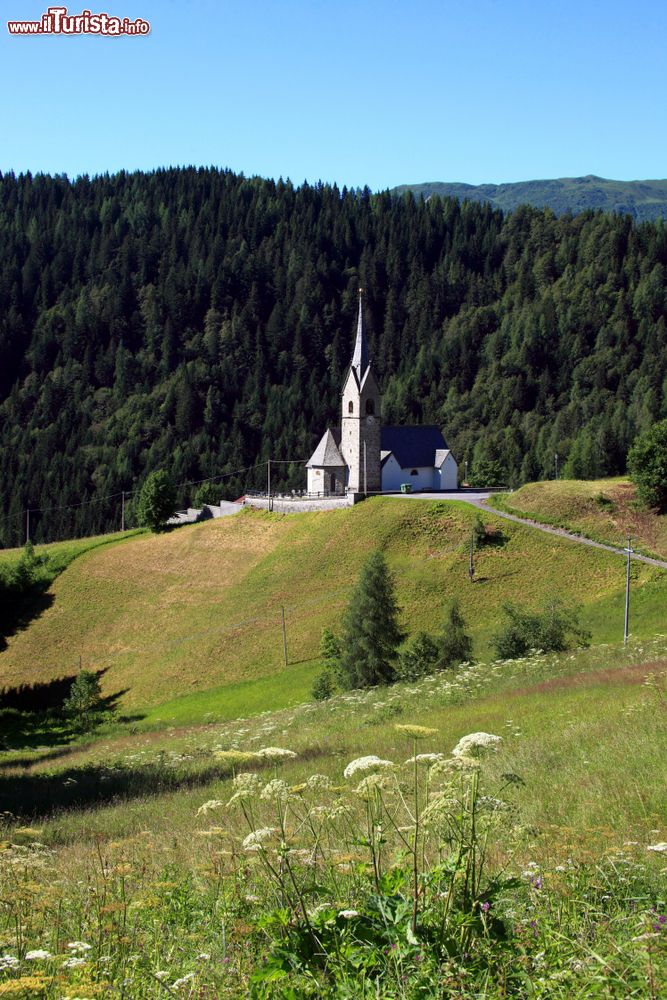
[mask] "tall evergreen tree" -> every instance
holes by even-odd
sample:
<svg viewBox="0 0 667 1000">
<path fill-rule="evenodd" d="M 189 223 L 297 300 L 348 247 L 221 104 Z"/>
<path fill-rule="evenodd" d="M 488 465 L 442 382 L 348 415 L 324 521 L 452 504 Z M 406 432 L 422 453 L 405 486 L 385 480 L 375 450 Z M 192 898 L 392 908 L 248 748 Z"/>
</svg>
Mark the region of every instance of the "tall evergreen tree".
<svg viewBox="0 0 667 1000">
<path fill-rule="evenodd" d="M 395 664 L 399 646 L 404 636 L 399 624 L 399 610 L 395 595 L 394 581 L 381 551 L 375 551 L 363 566 L 344 618 L 340 658 L 338 662 L 338 678 L 342 687 L 349 688 L 368 687 L 391 682 L 396 678 Z"/>
</svg>

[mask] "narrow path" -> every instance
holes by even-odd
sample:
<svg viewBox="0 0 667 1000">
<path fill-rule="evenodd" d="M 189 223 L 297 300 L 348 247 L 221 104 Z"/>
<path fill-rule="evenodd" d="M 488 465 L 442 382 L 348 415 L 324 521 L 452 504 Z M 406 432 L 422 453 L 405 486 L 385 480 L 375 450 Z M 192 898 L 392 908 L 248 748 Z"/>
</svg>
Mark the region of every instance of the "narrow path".
<svg viewBox="0 0 667 1000">
<path fill-rule="evenodd" d="M 475 492 L 457 491 L 451 491 L 446 493 L 440 492 L 409 494 L 397 494 L 397 498 L 419 500 L 450 500 L 462 501 L 486 512 L 522 525 L 526 525 L 546 533 L 598 549 L 627 557 L 627 553 L 625 549 L 602 543 L 597 542 L 561 528 L 553 527 L 528 518 L 524 518 L 498 510 L 488 504 L 488 500 L 492 493 L 484 491 Z M 667 561 L 649 557 L 634 552 L 630 559 L 667 570 Z"/>
<path fill-rule="evenodd" d="M 527 525 L 549 534 L 564 538 L 585 545 L 627 557 L 627 550 L 595 541 L 560 528 L 549 526 L 528 518 L 524 518 L 501 511 L 488 505 L 487 501 L 472 498 L 460 497 L 464 501 L 478 508 L 498 516 L 522 525 Z M 630 559 L 667 570 L 667 561 L 644 556 L 638 553 L 633 553 Z"/>
</svg>

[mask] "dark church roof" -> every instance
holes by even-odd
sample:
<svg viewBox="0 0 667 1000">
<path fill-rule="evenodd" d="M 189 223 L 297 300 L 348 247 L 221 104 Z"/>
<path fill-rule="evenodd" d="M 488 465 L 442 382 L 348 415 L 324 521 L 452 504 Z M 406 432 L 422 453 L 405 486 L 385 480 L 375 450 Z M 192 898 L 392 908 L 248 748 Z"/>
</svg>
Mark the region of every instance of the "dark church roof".
<svg viewBox="0 0 667 1000">
<path fill-rule="evenodd" d="M 422 426 L 381 426 L 381 452 L 392 452 L 401 468 L 414 467 L 433 467 L 436 463 L 436 452 L 448 448 L 440 429 L 432 424 Z"/>
<path fill-rule="evenodd" d="M 401 468 L 424 467 L 439 467 L 444 457 L 443 452 L 448 452 L 448 447 L 439 428 L 433 424 L 423 426 L 381 426 L 381 452 L 384 462 L 392 452 Z M 307 466 L 339 466 L 345 464 L 338 450 L 341 440 L 341 427 L 333 427 L 326 430 Z"/>
</svg>

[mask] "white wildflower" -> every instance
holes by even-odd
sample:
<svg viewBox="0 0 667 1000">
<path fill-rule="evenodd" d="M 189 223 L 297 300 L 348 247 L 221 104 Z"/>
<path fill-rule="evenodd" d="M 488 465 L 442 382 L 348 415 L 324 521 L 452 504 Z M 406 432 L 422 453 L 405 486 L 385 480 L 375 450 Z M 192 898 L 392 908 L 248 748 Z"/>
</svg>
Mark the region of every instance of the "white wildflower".
<svg viewBox="0 0 667 1000">
<path fill-rule="evenodd" d="M 234 777 L 233 782 L 234 793 L 227 804 L 228 806 L 238 800 L 246 800 L 255 796 L 259 792 L 262 782 L 260 777 L 257 773 L 251 772 L 241 772 Z"/>
<path fill-rule="evenodd" d="M 433 764 L 445 758 L 443 753 L 421 753 L 405 761 L 405 765 L 413 765 L 416 763 Z"/>
<path fill-rule="evenodd" d="M 286 801 L 289 796 L 289 787 L 287 783 L 280 779 L 274 779 L 266 784 L 260 794 L 260 798 L 265 801 L 278 801 L 282 802 Z"/>
<path fill-rule="evenodd" d="M 67 948 L 74 952 L 86 952 L 92 949 L 91 945 L 85 942 L 81 941 L 76 941 L 68 943 Z"/>
<path fill-rule="evenodd" d="M 62 968 L 77 968 L 86 965 L 86 959 L 82 957 L 78 956 L 72 956 L 62 963 Z"/>
<path fill-rule="evenodd" d="M 293 759 L 299 756 L 293 751 L 278 747 L 267 747 L 256 752 L 257 757 L 269 760 Z"/>
<path fill-rule="evenodd" d="M 45 950 L 40 949 L 36 949 L 27 952 L 24 958 L 28 961 L 33 961 L 46 960 L 52 957 L 51 953 Z"/>
<path fill-rule="evenodd" d="M 327 791 L 331 789 L 333 783 L 328 776 L 320 774 L 315 774 L 308 777 L 306 784 L 309 789 Z"/>
<path fill-rule="evenodd" d="M 252 832 L 243 840 L 242 845 L 243 849 L 249 851 L 259 851 L 263 842 L 271 838 L 276 832 L 276 828 L 262 828 Z"/>
<path fill-rule="evenodd" d="M 196 956 L 197 960 L 202 961 L 210 961 L 211 957 L 210 953 L 201 953 Z"/>
<path fill-rule="evenodd" d="M 344 769 L 344 777 L 347 778 L 351 777 L 359 771 L 372 770 L 378 768 L 393 767 L 393 762 L 379 758 L 377 755 L 368 755 L 356 759 L 350 762 Z"/>
<path fill-rule="evenodd" d="M 391 783 L 386 775 L 377 773 L 373 773 L 364 777 L 355 790 L 355 794 L 362 796 L 367 796 L 377 790 L 387 789 Z"/>
<path fill-rule="evenodd" d="M 502 742 L 502 737 L 483 732 L 476 732 L 462 737 L 452 751 L 453 757 L 475 757 L 481 752 L 487 750 L 496 750 Z"/>
<path fill-rule="evenodd" d="M 179 989 L 185 986 L 189 986 L 195 978 L 195 973 L 189 973 L 177 980 L 172 983 L 172 989 Z"/>
<path fill-rule="evenodd" d="M 359 915 L 357 910 L 351 909 L 347 909 L 339 911 L 338 916 L 348 920 L 356 917 Z"/>
<path fill-rule="evenodd" d="M 485 809 L 493 812 L 509 809 L 508 803 L 500 799 L 489 796 L 478 796 L 478 805 L 481 809 Z"/>
<path fill-rule="evenodd" d="M 19 960 L 14 956 L 8 955 L 4 955 L 0 956 L 0 971 L 11 969 L 15 969 L 20 965 Z"/>
<path fill-rule="evenodd" d="M 667 853 L 667 842 L 660 842 L 654 845 L 647 846 L 647 850 L 657 853 Z"/>
<path fill-rule="evenodd" d="M 196 816 L 206 815 L 210 812 L 220 808 L 224 805 L 223 801 L 215 799 L 211 799 L 202 804 L 197 811 Z"/>
</svg>

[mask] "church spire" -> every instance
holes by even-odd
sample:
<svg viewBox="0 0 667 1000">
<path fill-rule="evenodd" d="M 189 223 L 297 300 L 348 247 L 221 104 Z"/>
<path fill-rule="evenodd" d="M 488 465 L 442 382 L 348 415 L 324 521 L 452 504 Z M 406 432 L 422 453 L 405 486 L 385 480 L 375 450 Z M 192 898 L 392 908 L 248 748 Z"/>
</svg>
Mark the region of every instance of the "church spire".
<svg viewBox="0 0 667 1000">
<path fill-rule="evenodd" d="M 358 318 L 356 340 L 351 365 L 355 370 L 360 384 L 369 365 L 369 355 L 368 346 L 364 330 L 363 324 L 362 301 L 363 289 L 359 288 Z"/>
</svg>

